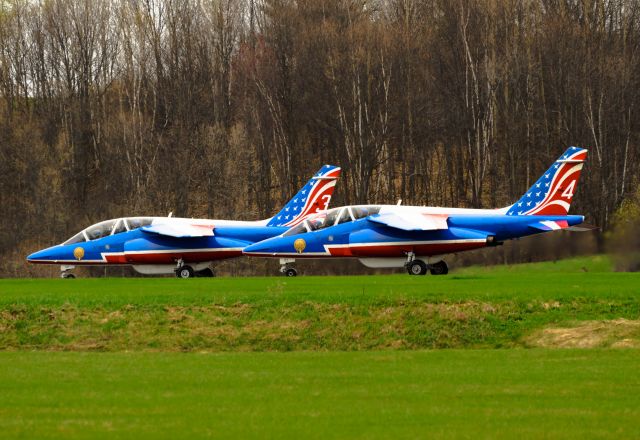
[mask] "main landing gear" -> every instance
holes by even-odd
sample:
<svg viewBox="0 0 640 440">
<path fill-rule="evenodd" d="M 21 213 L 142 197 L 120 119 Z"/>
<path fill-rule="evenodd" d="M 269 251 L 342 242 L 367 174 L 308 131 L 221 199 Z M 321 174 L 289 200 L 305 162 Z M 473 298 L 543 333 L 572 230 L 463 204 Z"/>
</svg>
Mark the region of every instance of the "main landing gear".
<svg viewBox="0 0 640 440">
<path fill-rule="evenodd" d="M 421 260 L 415 259 L 415 255 L 412 251 L 407 254 L 407 261 L 405 264 L 407 271 L 410 275 L 426 275 L 428 271 L 433 275 L 444 275 L 448 274 L 448 267 L 446 263 L 442 260 L 436 263 L 432 264 L 428 264 Z"/>
<path fill-rule="evenodd" d="M 410 275 L 426 275 L 426 274 L 428 270 L 427 265 L 421 260 L 416 260 L 418 259 L 411 261 L 407 266 L 407 270 Z"/>
<path fill-rule="evenodd" d="M 194 277 L 195 273 L 192 267 L 188 265 L 182 265 L 175 270 L 176 276 L 179 278 L 185 279 Z"/>
<path fill-rule="evenodd" d="M 280 265 L 281 263 L 280 272 L 287 277 L 293 277 L 297 276 L 297 271 L 291 264 L 295 262 L 295 259 L 280 259 Z"/>
<path fill-rule="evenodd" d="M 448 274 L 448 267 L 445 261 L 440 261 L 436 263 L 431 265 L 430 266 L 430 271 L 432 275 L 444 275 Z"/>
<path fill-rule="evenodd" d="M 200 270 L 196 270 L 191 265 L 184 264 L 184 260 L 180 259 L 176 261 L 176 269 L 174 270 L 176 277 L 184 279 L 196 277 L 214 277 L 215 275 L 214 271 L 209 267 L 204 267 L 203 269 L 199 269 L 203 266 L 196 264 L 195 268 Z"/>
<path fill-rule="evenodd" d="M 197 272 L 196 271 L 196 276 L 203 277 L 215 277 L 215 275 L 214 271 L 210 268 L 206 268 Z"/>
</svg>

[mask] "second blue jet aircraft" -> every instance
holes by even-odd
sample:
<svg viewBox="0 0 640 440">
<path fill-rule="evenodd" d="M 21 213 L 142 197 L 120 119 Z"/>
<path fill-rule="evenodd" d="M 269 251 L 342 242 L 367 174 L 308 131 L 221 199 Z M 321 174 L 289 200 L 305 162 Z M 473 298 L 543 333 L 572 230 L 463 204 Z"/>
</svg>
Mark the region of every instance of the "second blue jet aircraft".
<svg viewBox="0 0 640 440">
<path fill-rule="evenodd" d="M 502 244 L 506 240 L 562 229 L 585 230 L 590 228 L 576 228 L 585 218 L 579 215 L 567 215 L 587 153 L 586 149 L 569 147 L 515 204 L 499 209 L 471 209 L 385 205 L 369 205 L 347 206 L 330 210 L 310 218 L 281 235 L 245 247 L 243 253 L 250 256 L 281 258 L 284 264 L 291 264 L 296 258 L 358 258 L 365 266 L 377 268 L 405 267 L 410 275 L 423 275 L 430 271 L 433 275 L 448 274 L 448 267 L 444 260 L 444 255 Z M 290 266 L 284 271 L 289 275 L 295 275 L 295 270 Z"/>
</svg>

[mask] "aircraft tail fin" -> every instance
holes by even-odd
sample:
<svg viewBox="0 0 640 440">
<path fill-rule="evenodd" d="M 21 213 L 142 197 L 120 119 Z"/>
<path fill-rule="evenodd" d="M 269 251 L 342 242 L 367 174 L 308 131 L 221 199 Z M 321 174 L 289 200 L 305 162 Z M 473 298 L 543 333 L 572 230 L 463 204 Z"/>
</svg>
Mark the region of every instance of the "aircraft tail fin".
<svg viewBox="0 0 640 440">
<path fill-rule="evenodd" d="M 281 226 L 291 227 L 303 221 L 306 217 L 322 210 L 326 210 L 329 204 L 338 178 L 341 172 L 341 168 L 333 165 L 324 165 L 299 191 L 290 201 L 286 203 L 282 210 L 269 220 L 267 226 Z"/>
<path fill-rule="evenodd" d="M 576 189 L 583 165 L 586 159 L 588 150 L 576 147 L 570 147 L 563 154 L 531 187 L 518 201 L 508 208 L 506 215 L 568 215 L 569 208 Z"/>
</svg>

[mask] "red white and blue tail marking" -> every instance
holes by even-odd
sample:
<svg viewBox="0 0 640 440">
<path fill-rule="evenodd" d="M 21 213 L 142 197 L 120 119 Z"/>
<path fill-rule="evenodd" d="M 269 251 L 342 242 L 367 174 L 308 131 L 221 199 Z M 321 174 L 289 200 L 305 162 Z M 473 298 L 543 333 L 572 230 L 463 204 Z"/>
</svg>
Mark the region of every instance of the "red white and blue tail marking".
<svg viewBox="0 0 640 440">
<path fill-rule="evenodd" d="M 329 165 L 324 165 L 305 185 L 284 207 L 280 212 L 270 219 L 266 226 L 282 226 L 289 227 L 297 225 L 310 215 L 327 209 L 331 199 L 336 183 L 341 171 L 340 167 Z"/>
<path fill-rule="evenodd" d="M 573 198 L 584 162 L 587 156 L 587 150 L 576 147 L 570 147 L 536 182 L 515 204 L 510 207 L 506 214 L 511 216 L 516 215 L 567 215 Z"/>
</svg>

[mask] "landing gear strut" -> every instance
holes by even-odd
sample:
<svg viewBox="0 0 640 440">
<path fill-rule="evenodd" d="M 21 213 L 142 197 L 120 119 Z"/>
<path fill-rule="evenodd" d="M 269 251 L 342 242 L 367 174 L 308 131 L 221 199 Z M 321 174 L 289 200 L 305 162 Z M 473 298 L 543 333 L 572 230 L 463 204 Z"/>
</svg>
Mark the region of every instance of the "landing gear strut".
<svg viewBox="0 0 640 440">
<path fill-rule="evenodd" d="M 177 266 L 175 270 L 176 276 L 176 277 L 185 279 L 194 277 L 194 271 L 192 267 L 188 265 L 185 265 L 182 259 L 177 260 Z"/>
<path fill-rule="evenodd" d="M 297 270 L 293 267 L 290 265 L 295 262 L 295 259 L 280 259 L 280 265 L 281 263 L 280 272 L 283 274 L 287 277 L 293 277 L 297 276 Z"/>
</svg>

